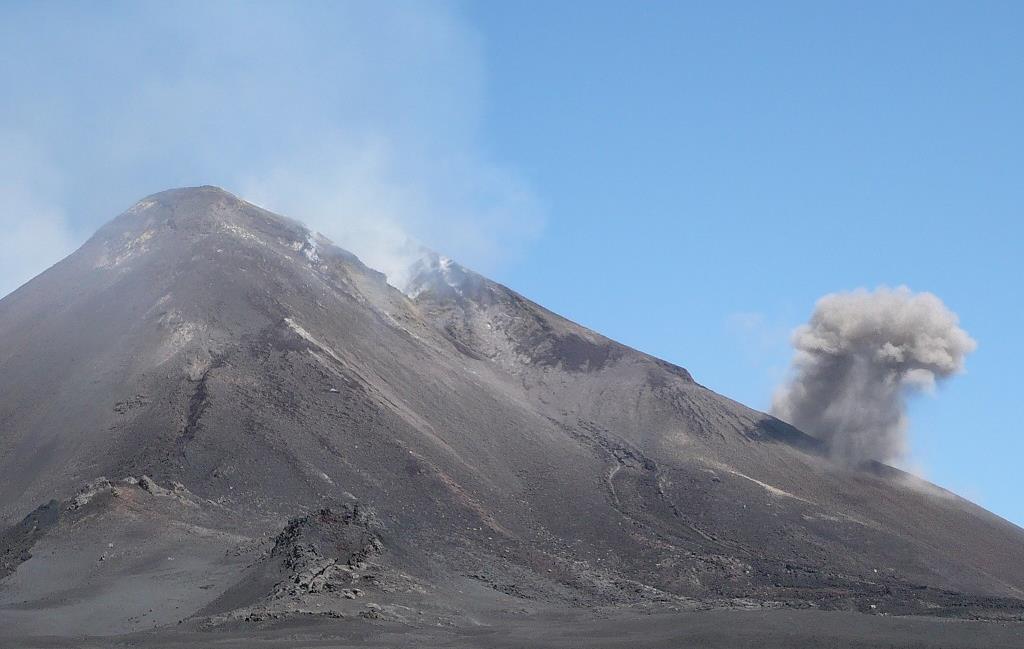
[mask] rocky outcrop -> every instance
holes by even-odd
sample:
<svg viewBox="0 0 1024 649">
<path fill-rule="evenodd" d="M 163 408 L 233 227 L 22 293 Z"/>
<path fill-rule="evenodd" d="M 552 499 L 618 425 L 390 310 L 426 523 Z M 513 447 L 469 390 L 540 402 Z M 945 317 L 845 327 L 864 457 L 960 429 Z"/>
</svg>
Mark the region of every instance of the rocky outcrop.
<svg viewBox="0 0 1024 649">
<path fill-rule="evenodd" d="M 339 511 L 325 508 L 314 514 L 292 519 L 276 539 L 270 554 L 271 560 L 279 560 L 286 576 L 275 588 L 273 597 L 299 596 L 310 593 L 336 592 L 350 598 L 360 596 L 363 591 L 354 585 L 360 581 L 360 572 L 368 567 L 367 561 L 383 552 L 383 544 L 377 532 L 383 527 L 372 512 L 357 504 Z"/>
</svg>

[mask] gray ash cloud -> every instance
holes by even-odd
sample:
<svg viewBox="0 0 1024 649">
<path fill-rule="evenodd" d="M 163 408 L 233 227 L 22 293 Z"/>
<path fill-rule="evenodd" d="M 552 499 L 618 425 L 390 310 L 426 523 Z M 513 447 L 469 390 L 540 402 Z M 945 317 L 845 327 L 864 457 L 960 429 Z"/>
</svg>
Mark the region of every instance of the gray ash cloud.
<svg viewBox="0 0 1024 649">
<path fill-rule="evenodd" d="M 930 392 L 939 382 L 963 370 L 965 357 L 975 349 L 976 343 L 959 325 L 959 317 L 932 293 L 915 293 L 904 287 L 892 289 L 883 287 L 873 291 L 862 290 L 827 295 L 819 300 L 810 321 L 795 331 L 792 341 L 795 349 L 791 378 L 775 395 L 772 414 L 827 442 L 835 459 L 853 464 L 866 460 L 892 461 L 900 459 L 907 451 L 907 398 L 915 393 Z"/>
</svg>

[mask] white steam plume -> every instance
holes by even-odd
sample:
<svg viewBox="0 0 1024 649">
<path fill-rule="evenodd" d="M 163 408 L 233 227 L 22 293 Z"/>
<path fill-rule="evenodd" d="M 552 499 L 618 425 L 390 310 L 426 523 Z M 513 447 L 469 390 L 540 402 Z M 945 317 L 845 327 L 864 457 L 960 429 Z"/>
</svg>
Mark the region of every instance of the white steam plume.
<svg viewBox="0 0 1024 649">
<path fill-rule="evenodd" d="M 51 165 L 40 157 L 28 140 L 18 134 L 0 129 L 0 298 L 15 289 L 40 271 L 55 263 L 74 249 L 74 238 L 63 212 L 45 197 L 54 195 L 58 191 Z"/>
<path fill-rule="evenodd" d="M 895 461 L 906 454 L 906 399 L 911 394 L 931 391 L 938 382 L 963 370 L 965 357 L 977 347 L 975 341 L 959 326 L 958 317 L 932 293 L 914 293 L 905 287 L 891 289 L 883 287 L 873 292 L 862 290 L 827 295 L 819 300 L 809 323 L 796 330 L 792 341 L 796 351 L 792 364 L 792 379 L 776 393 L 772 410 L 774 415 L 827 442 L 834 458 L 854 464 L 866 460 Z"/>
<path fill-rule="evenodd" d="M 183 0 L 172 3 L 145 2 L 119 3 L 100 11 L 86 4 L 0 3 L 0 171 L 17 173 L 0 182 L 0 296 L 59 259 L 97 227 L 143 196 L 172 187 L 215 184 L 272 210 L 303 221 L 385 273 L 396 286 L 421 249 L 414 240 L 487 273 L 512 257 L 540 231 L 542 212 L 525 179 L 492 158 L 483 138 L 486 74 L 483 42 L 460 4 L 444 1 L 245 3 Z"/>
</svg>

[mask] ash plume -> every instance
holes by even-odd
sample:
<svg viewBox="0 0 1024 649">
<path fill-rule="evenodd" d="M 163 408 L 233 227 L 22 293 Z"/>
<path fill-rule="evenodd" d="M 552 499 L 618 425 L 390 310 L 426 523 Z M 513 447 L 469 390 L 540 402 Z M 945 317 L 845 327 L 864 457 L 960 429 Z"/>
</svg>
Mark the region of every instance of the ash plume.
<svg viewBox="0 0 1024 649">
<path fill-rule="evenodd" d="M 905 287 L 892 289 L 883 287 L 873 292 L 862 290 L 827 295 L 819 300 L 809 323 L 798 328 L 791 339 L 795 350 L 790 381 L 775 394 L 772 414 L 827 442 L 835 459 L 852 464 L 867 460 L 891 461 L 900 459 L 906 452 L 906 399 L 912 394 L 932 391 L 937 383 L 963 370 L 965 357 L 976 348 L 976 343 L 959 325 L 958 317 L 933 293 L 915 293 Z"/>
</svg>

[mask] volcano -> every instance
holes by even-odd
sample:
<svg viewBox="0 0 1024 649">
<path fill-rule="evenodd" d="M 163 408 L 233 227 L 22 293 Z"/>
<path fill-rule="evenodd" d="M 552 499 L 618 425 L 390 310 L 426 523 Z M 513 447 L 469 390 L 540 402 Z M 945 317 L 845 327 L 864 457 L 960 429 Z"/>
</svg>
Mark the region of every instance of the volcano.
<svg viewBox="0 0 1024 649">
<path fill-rule="evenodd" d="M 593 646 L 666 642 L 682 633 L 704 633 L 704 645 L 750 631 L 798 643 L 822 632 L 888 639 L 932 634 L 958 646 L 1019 646 L 1024 607 L 1024 530 L 943 489 L 885 465 L 836 466 L 816 438 L 702 387 L 686 370 L 600 336 L 443 257 L 426 252 L 405 291 L 320 235 L 215 187 L 174 189 L 145 198 L 102 228 L 80 249 L 0 301 L 0 640 L 15 646 L 103 646 L 114 635 L 164 646 L 203 644 L 206 634 L 256 647 L 255 635 L 287 647 L 297 628 L 372 646 L 563 646 L 553 629 L 592 629 Z"/>
</svg>

